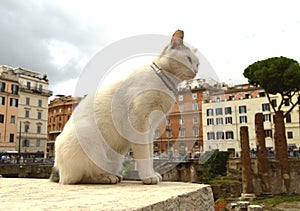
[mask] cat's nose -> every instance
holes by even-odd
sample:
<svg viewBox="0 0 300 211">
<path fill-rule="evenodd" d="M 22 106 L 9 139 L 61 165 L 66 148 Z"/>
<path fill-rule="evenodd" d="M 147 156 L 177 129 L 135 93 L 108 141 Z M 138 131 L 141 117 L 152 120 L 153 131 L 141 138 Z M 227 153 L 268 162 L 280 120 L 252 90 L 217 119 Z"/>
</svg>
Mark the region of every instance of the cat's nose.
<svg viewBox="0 0 300 211">
<path fill-rule="evenodd" d="M 198 71 L 198 67 L 197 69 L 194 69 L 194 73 L 196 73 L 197 75 Z"/>
</svg>

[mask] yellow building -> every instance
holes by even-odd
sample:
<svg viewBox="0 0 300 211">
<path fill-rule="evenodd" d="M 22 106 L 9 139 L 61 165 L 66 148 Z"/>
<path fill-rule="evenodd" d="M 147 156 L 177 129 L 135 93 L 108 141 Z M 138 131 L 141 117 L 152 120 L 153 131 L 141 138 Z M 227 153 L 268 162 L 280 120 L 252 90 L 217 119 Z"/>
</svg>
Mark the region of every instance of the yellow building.
<svg viewBox="0 0 300 211">
<path fill-rule="evenodd" d="M 19 90 L 18 77 L 16 73 L 11 69 L 6 66 L 0 66 L 0 151 L 12 151 L 16 149 L 17 135 L 18 108 L 19 94 Z"/>
</svg>

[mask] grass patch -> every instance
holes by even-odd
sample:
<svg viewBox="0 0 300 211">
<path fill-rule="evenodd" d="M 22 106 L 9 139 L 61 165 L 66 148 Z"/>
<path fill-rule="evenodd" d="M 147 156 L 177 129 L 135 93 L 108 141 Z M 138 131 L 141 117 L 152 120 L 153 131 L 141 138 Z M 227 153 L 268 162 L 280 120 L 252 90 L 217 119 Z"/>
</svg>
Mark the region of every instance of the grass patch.
<svg viewBox="0 0 300 211">
<path fill-rule="evenodd" d="M 207 183 L 212 184 L 227 184 L 238 183 L 242 183 L 236 180 L 224 179 L 219 180 L 221 179 L 212 179 Z"/>
<path fill-rule="evenodd" d="M 251 201 L 251 204 L 260 205 L 264 205 L 265 208 L 270 208 L 274 207 L 279 204 L 285 202 L 295 202 L 300 201 L 300 196 L 273 196 L 275 197 L 271 197 L 260 199 L 255 200 Z"/>
</svg>

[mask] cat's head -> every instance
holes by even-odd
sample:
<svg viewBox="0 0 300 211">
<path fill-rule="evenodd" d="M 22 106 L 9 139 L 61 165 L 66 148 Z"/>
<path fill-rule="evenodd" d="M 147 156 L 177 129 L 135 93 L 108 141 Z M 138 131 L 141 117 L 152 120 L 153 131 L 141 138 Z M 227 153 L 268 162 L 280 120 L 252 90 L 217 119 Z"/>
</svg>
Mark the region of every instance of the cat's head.
<svg viewBox="0 0 300 211">
<path fill-rule="evenodd" d="M 161 55 L 157 57 L 154 61 L 160 68 L 174 75 L 182 81 L 194 78 L 197 74 L 199 65 L 200 65 L 199 60 L 195 54 L 197 50 L 195 49 L 192 50 L 188 47 L 184 45 L 183 40 L 184 32 L 178 29 L 173 35 L 170 44 L 166 46 Z"/>
</svg>

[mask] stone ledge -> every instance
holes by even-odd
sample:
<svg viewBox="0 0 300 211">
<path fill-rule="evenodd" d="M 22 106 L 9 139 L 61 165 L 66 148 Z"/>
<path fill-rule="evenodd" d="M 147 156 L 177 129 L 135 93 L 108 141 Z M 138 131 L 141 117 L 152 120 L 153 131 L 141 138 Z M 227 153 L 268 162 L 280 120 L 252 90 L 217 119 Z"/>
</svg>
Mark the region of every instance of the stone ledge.
<svg viewBox="0 0 300 211">
<path fill-rule="evenodd" d="M 6 210 L 140 210 L 144 211 L 153 210 L 197 210 L 214 211 L 214 205 L 213 194 L 210 185 L 174 182 L 162 182 L 157 185 L 143 185 L 138 181 L 123 181 L 116 185 L 61 185 L 57 183 L 52 183 L 45 179 L 30 179 L 8 178 L 0 178 L 0 187 L 1 209 Z"/>
</svg>

